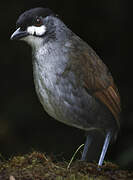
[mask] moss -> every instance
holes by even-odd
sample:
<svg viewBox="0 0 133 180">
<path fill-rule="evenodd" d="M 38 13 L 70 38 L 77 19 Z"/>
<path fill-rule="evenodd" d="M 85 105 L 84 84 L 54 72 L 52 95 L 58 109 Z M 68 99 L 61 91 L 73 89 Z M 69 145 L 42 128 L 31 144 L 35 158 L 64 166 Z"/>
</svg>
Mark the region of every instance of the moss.
<svg viewBox="0 0 133 180">
<path fill-rule="evenodd" d="M 25 156 L 16 156 L 12 158 L 7 161 L 0 162 L 0 180 L 53 180 L 119 180 L 132 180 L 133 178 L 133 172 L 131 172 L 124 170 L 120 170 L 118 166 L 109 162 L 105 162 L 103 166 L 99 169 L 98 168 L 96 163 L 90 163 L 77 161 L 72 163 L 69 169 L 67 169 L 68 163 L 64 162 L 59 162 L 55 163 L 48 157 L 47 157 L 42 153 L 36 152 L 32 152 L 34 153 L 23 155 Z"/>
</svg>

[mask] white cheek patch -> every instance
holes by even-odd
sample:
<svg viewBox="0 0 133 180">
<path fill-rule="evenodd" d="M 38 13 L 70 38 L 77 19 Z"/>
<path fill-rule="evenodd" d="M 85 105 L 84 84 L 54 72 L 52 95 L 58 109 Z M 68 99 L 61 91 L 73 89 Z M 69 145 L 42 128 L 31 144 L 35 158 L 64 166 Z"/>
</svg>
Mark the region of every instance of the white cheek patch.
<svg viewBox="0 0 133 180">
<path fill-rule="evenodd" d="M 38 36 L 43 36 L 41 35 L 45 34 L 46 30 L 46 27 L 43 25 L 39 27 L 34 26 L 30 26 L 27 28 L 27 32 L 31 35 L 35 35 L 34 34 Z"/>
</svg>

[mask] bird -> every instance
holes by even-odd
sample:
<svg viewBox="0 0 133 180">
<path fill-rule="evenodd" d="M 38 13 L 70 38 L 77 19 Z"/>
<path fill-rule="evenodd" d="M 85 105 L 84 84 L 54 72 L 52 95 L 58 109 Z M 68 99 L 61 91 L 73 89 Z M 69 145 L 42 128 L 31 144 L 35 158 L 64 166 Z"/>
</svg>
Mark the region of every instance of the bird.
<svg viewBox="0 0 133 180">
<path fill-rule="evenodd" d="M 43 7 L 37 7 L 25 11 L 19 16 L 16 22 L 16 28 L 11 36 L 10 40 L 22 40 L 29 44 L 32 50 L 32 59 L 34 83 L 37 95 L 45 111 L 56 120 L 66 124 L 67 125 L 83 130 L 86 136 L 86 140 L 81 157 L 81 161 L 98 161 L 98 166 L 102 166 L 109 144 L 115 140 L 120 128 L 120 121 L 121 107 L 120 94 L 109 69 L 92 48 L 66 25 L 64 23 L 59 16 L 50 9 Z"/>
</svg>

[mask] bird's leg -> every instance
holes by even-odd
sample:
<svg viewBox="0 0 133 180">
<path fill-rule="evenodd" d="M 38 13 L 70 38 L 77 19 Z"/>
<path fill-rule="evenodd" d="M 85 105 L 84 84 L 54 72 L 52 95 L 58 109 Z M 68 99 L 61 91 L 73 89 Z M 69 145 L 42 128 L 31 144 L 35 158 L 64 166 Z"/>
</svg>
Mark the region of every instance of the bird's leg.
<svg viewBox="0 0 133 180">
<path fill-rule="evenodd" d="M 98 166 L 102 166 L 105 155 L 107 151 L 108 145 L 109 147 L 109 141 L 110 143 L 112 133 L 109 131 L 106 135 L 104 143 L 100 157 L 98 164 Z"/>
<path fill-rule="evenodd" d="M 84 149 L 82 154 L 81 161 L 98 161 L 98 165 L 101 166 L 102 166 L 104 158 L 106 154 L 109 143 L 111 139 L 112 133 L 111 131 L 108 131 L 105 138 L 104 137 L 100 132 L 100 135 L 98 131 L 93 131 L 89 132 L 89 133 L 86 138 L 86 143 L 85 141 Z M 99 157 L 100 155 L 100 159 Z"/>
<path fill-rule="evenodd" d="M 86 141 L 84 147 L 83 153 L 82 154 L 81 161 L 85 161 L 86 159 L 87 154 L 88 150 L 89 147 L 92 141 L 92 138 L 88 135 L 87 134 Z"/>
</svg>

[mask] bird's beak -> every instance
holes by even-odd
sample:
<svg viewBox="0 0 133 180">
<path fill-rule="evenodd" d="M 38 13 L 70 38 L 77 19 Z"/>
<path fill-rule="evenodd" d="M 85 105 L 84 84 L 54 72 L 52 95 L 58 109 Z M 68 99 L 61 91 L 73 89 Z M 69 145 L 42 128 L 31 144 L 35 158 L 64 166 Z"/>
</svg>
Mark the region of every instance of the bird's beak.
<svg viewBox="0 0 133 180">
<path fill-rule="evenodd" d="M 13 40 L 18 40 L 22 38 L 27 36 L 28 35 L 27 31 L 24 31 L 19 28 L 12 34 L 10 39 Z"/>
</svg>

